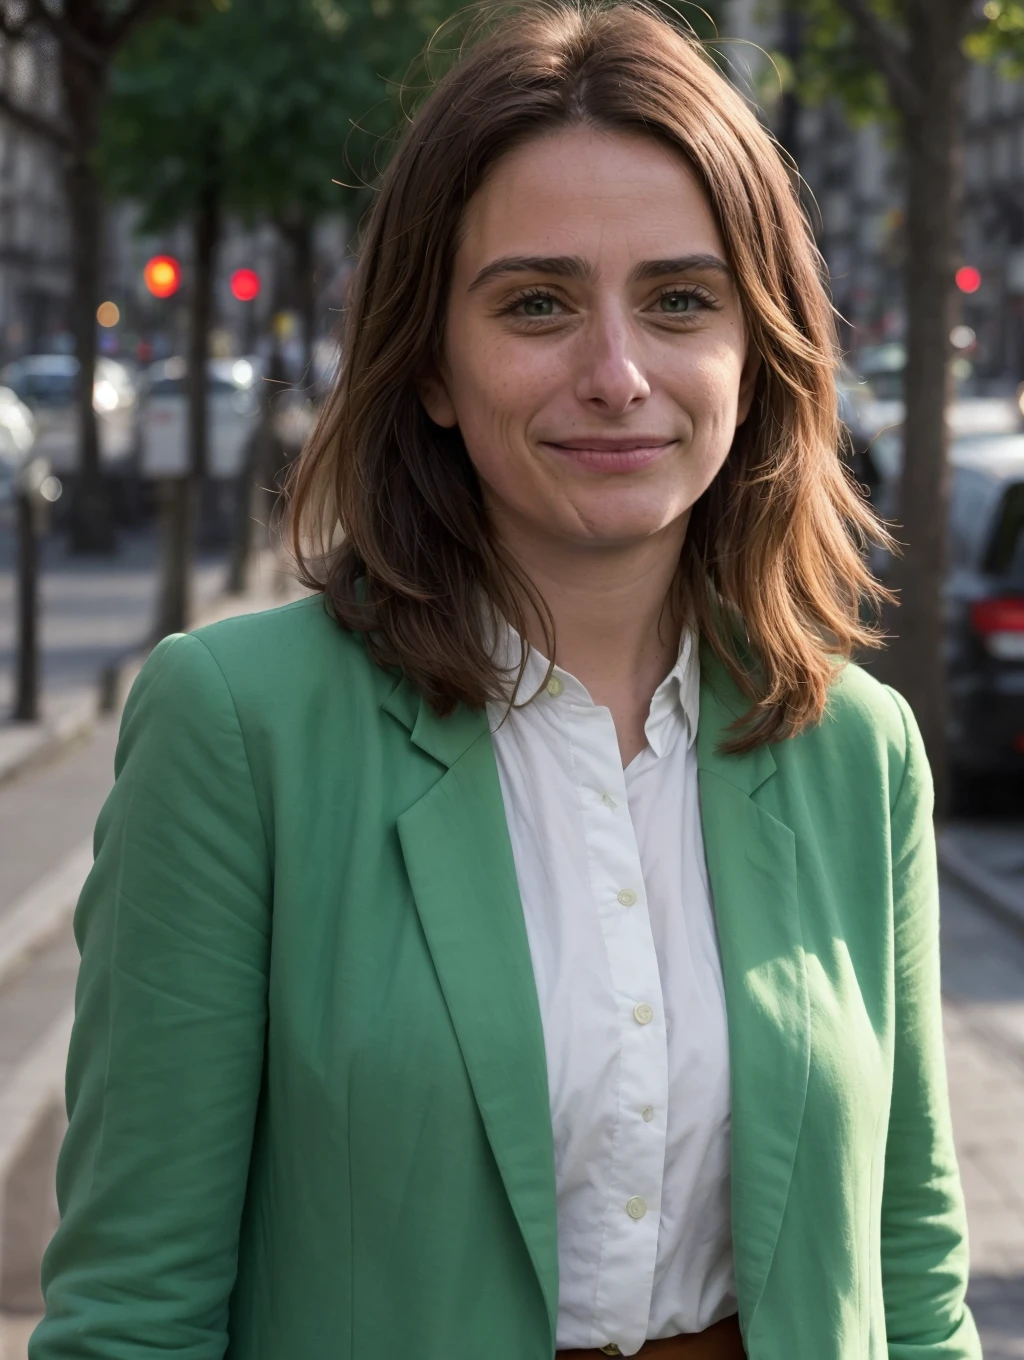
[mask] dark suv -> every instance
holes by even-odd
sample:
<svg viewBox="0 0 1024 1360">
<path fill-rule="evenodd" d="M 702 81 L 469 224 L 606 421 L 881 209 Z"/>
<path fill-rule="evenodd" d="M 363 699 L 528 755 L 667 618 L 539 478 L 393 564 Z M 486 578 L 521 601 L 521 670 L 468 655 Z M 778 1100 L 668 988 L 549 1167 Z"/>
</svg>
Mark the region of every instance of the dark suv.
<svg viewBox="0 0 1024 1360">
<path fill-rule="evenodd" d="M 981 775 L 1024 773 L 1024 434 L 996 434 L 955 438 L 951 451 L 952 472 L 949 565 L 946 591 L 948 660 L 950 684 L 950 753 L 953 770 L 964 779 Z"/>
</svg>

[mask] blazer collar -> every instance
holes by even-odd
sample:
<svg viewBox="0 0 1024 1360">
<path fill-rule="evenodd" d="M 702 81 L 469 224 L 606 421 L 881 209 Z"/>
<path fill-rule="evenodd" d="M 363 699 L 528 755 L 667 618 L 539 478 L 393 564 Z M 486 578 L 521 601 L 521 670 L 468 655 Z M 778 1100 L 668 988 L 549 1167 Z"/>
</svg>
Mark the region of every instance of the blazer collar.
<svg viewBox="0 0 1024 1360">
<path fill-rule="evenodd" d="M 751 705 L 725 667 L 706 642 L 700 651 L 701 701 L 702 722 L 698 729 L 698 761 L 700 768 L 709 770 L 747 795 L 753 795 L 776 771 L 777 765 L 770 746 L 763 745 L 741 756 L 724 756 L 718 748 L 734 734 L 728 729 L 744 716 Z"/>
<path fill-rule="evenodd" d="M 402 723 L 410 732 L 412 743 L 448 769 L 459 760 L 487 728 L 486 716 L 483 711 L 475 711 L 461 705 L 448 717 L 440 718 L 405 677 L 399 679 L 394 688 L 381 705 L 382 710 Z"/>
</svg>

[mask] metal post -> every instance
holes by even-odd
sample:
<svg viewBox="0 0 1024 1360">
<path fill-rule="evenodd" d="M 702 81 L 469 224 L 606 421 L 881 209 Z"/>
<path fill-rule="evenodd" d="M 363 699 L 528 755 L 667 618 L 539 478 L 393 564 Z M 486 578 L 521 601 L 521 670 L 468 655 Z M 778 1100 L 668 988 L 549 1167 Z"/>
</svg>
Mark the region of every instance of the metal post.
<svg viewBox="0 0 1024 1360">
<path fill-rule="evenodd" d="M 37 721 L 39 717 L 39 650 L 38 627 L 39 601 L 39 554 L 38 515 L 31 493 L 21 486 L 16 493 L 17 510 L 19 573 L 18 650 L 16 696 L 13 718 L 17 721 Z"/>
</svg>

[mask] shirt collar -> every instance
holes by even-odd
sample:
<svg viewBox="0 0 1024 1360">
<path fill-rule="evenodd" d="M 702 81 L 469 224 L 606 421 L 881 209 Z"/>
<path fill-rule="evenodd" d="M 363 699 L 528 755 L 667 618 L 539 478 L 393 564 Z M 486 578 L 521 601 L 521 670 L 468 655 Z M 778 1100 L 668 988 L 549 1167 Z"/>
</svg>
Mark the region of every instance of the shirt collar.
<svg viewBox="0 0 1024 1360">
<path fill-rule="evenodd" d="M 681 633 L 679 651 L 674 666 L 654 692 L 645 728 L 648 744 L 658 758 L 669 748 L 674 724 L 684 724 L 687 748 L 693 745 L 697 734 L 700 689 L 699 652 L 696 636 L 690 628 L 684 628 Z M 573 675 L 556 664 L 548 678 L 549 660 L 534 647 L 529 647 L 514 707 L 520 707 L 530 702 L 553 704 L 569 699 L 570 703 L 593 706 L 593 701 L 584 685 Z M 508 685 L 510 694 L 522 657 L 523 641 L 517 631 L 503 619 L 495 619 L 497 636 L 491 650 L 498 667 L 509 673 Z"/>
</svg>

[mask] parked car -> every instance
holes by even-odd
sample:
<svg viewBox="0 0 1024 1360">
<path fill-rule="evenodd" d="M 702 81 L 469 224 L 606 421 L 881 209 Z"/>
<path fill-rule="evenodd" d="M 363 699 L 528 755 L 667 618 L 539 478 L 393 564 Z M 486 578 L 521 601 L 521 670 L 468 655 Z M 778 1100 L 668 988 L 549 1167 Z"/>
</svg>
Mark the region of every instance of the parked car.
<svg viewBox="0 0 1024 1360">
<path fill-rule="evenodd" d="M 35 421 L 31 411 L 9 387 L 0 387 L 0 505 L 8 504 L 13 500 L 17 475 L 33 447 L 35 436 Z"/>
<path fill-rule="evenodd" d="M 7 365 L 0 372 L 0 381 L 31 409 L 36 421 L 36 452 L 49 460 L 54 473 L 62 478 L 74 475 L 79 460 L 75 402 L 79 362 L 73 355 L 55 354 L 26 356 Z M 126 366 L 108 357 L 99 357 L 96 362 L 92 404 L 97 414 L 101 463 L 109 475 L 122 475 L 131 471 L 138 444 L 138 407 L 136 384 Z"/>
<path fill-rule="evenodd" d="M 961 397 L 951 402 L 947 409 L 947 420 L 952 443 L 967 439 L 1024 434 L 1024 417 L 1017 399 L 1002 397 Z M 897 512 L 898 488 L 903 456 L 902 406 L 895 422 L 879 426 L 870 445 L 870 455 L 879 477 L 878 489 L 872 499 L 883 517 L 894 517 Z M 868 409 L 876 418 L 879 409 L 868 404 Z"/>
<path fill-rule="evenodd" d="M 151 365 L 146 371 L 143 387 L 141 430 L 141 469 L 143 477 L 155 479 L 185 476 L 188 469 L 187 398 L 187 364 L 184 358 L 176 356 Z M 258 373 L 255 359 L 211 359 L 206 370 L 209 408 L 208 471 L 213 480 L 235 479 L 241 470 L 246 447 L 253 434 L 258 413 L 255 385 Z"/>
<path fill-rule="evenodd" d="M 1024 774 L 1024 434 L 965 435 L 954 440 L 951 451 L 952 477 L 949 534 L 949 571 L 946 590 L 948 663 L 950 684 L 950 755 L 954 771 L 963 781 L 994 774 Z"/>
</svg>

